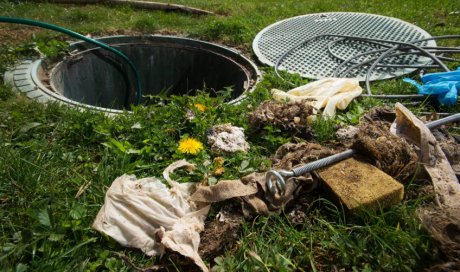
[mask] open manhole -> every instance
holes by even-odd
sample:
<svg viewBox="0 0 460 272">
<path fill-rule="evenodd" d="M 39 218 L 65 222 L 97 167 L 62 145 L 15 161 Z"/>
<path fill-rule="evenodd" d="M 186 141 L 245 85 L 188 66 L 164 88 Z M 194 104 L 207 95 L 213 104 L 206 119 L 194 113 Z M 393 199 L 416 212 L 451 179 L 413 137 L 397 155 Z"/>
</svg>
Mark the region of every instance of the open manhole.
<svg viewBox="0 0 460 272">
<path fill-rule="evenodd" d="M 191 39 L 168 36 L 116 36 L 97 39 L 108 44 L 122 52 L 135 64 L 141 77 L 144 96 L 155 95 L 192 95 L 198 90 L 206 90 L 212 93 L 228 88 L 232 89 L 230 102 L 238 101 L 254 86 L 260 74 L 256 66 L 248 59 L 235 50 L 211 43 Z M 5 82 L 11 84 L 29 97 L 42 102 L 53 100 L 78 106 L 116 113 L 127 108 L 136 101 L 136 80 L 127 63 L 113 53 L 83 42 L 72 43 L 70 48 L 71 54 L 49 69 L 45 71 L 42 60 L 24 62 L 5 74 Z M 46 83 L 43 81 L 47 73 Z"/>
</svg>

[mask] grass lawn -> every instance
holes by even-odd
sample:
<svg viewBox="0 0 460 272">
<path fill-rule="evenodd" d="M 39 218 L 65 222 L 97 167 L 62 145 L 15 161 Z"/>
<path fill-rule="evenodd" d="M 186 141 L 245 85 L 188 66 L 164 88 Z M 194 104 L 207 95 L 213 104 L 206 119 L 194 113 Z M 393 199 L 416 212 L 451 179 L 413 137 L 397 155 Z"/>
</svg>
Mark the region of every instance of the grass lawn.
<svg viewBox="0 0 460 272">
<path fill-rule="evenodd" d="M 238 106 L 223 103 L 229 92 L 224 90 L 216 97 L 210 97 L 204 92 L 192 97 L 171 97 L 146 107 L 132 107 L 133 114 L 122 114 L 111 118 L 95 112 L 84 112 L 53 104 L 45 106 L 17 94 L 0 81 L 0 271 L 136 271 L 123 260 L 128 259 L 139 268 L 165 263 L 170 271 L 189 271 L 167 254 L 161 260 L 147 257 L 138 250 L 125 248 L 90 227 L 104 200 L 104 195 L 113 180 L 124 173 L 134 174 L 139 177 L 160 176 L 164 168 L 174 161 L 184 158 L 200 166 L 192 176 L 180 172 L 177 177 L 181 182 L 198 181 L 212 175 L 212 166 L 204 166 L 204 162 L 213 160 L 214 156 L 208 148 L 196 155 L 184 155 L 177 151 L 178 141 L 188 135 L 206 143 L 206 131 L 215 124 L 229 123 L 245 128 L 251 152 L 223 156 L 225 171 L 220 179 L 235 179 L 247 174 L 246 170 L 252 168 L 262 171 L 269 168 L 269 158 L 281 144 L 297 140 L 294 136 L 269 126 L 262 135 L 250 130 L 246 113 L 268 98 L 271 88 L 289 89 L 288 85 L 275 76 L 272 69 L 264 67 L 264 78 L 251 95 Z M 390 209 L 376 212 L 364 211 L 354 218 L 347 217 L 342 210 L 320 196 L 307 212 L 307 223 L 297 225 L 290 222 L 284 214 L 268 217 L 260 217 L 244 223 L 236 244 L 220 257 L 204 261 L 214 266 L 213 271 L 420 271 L 440 261 L 433 242 L 422 226 L 416 214 L 416 209 L 432 200 L 430 194 L 422 193 L 424 185 L 414 179 L 406 184 L 406 197 L 402 203 Z M 264 27 L 279 20 L 302 14 L 335 11 L 364 12 L 396 17 L 421 27 L 434 36 L 460 33 L 460 2 L 451 0 L 395 1 L 362 0 L 256 1 L 251 0 L 229 1 L 190 0 L 168 1 L 216 12 L 219 16 L 201 16 L 170 12 L 140 10 L 124 6 L 111 7 L 102 5 L 67 5 L 21 1 L 16 5 L 11 1 L 0 1 L 0 15 L 33 19 L 56 24 L 84 34 L 90 33 L 94 35 L 139 33 L 154 34 L 171 34 L 213 41 L 237 48 L 255 60 L 251 48 L 252 39 Z M 34 54 L 32 47 L 37 45 L 50 55 L 56 54 L 56 40 L 66 40 L 60 34 L 25 26 L 0 24 L 0 73 L 15 61 Z M 333 132 L 336 122 L 355 123 L 364 111 L 382 102 L 365 99 L 351 105 L 351 115 L 341 112 L 333 125 L 315 123 L 316 141 L 334 141 Z M 374 91 L 384 93 L 400 93 L 414 89 L 397 79 L 373 84 Z M 184 117 L 190 108 L 199 117 L 190 122 Z M 192 108 L 197 102 L 208 108 L 203 113 Z M 287 76 L 299 84 L 307 82 L 295 76 Z M 459 45 L 459 40 L 440 42 L 447 45 Z M 458 111 L 458 105 L 452 108 L 441 108 L 440 111 Z M 416 110 L 433 110 L 428 107 Z"/>
</svg>

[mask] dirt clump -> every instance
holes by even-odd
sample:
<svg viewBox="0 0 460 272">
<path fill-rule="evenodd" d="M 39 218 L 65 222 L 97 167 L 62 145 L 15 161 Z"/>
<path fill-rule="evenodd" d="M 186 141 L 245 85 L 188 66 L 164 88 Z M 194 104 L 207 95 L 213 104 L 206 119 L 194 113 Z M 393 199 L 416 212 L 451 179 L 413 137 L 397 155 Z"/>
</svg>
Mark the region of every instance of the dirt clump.
<svg viewBox="0 0 460 272">
<path fill-rule="evenodd" d="M 390 131 L 390 123 L 386 121 L 374 121 L 371 116 L 370 118 L 363 118 L 360 125 L 360 129 L 356 137 L 353 147 L 369 159 L 371 163 L 386 173 L 395 178 L 402 181 L 409 177 L 415 172 L 418 159 L 418 157 L 412 146 L 404 139 L 394 135 Z"/>
<path fill-rule="evenodd" d="M 220 125 L 217 125 L 211 128 L 207 133 L 208 144 L 211 146 L 211 150 L 215 153 L 219 153 L 223 152 L 232 153 L 240 151 L 241 152 L 247 152 L 250 147 L 245 138 L 244 129 L 239 127 L 232 126 L 231 124 L 224 124 Z"/>
<path fill-rule="evenodd" d="M 308 121 L 308 117 L 313 115 L 313 107 L 305 102 L 285 103 L 280 103 L 272 101 L 265 101 L 254 111 L 248 114 L 249 122 L 252 128 L 256 130 L 260 130 L 267 125 L 273 125 L 285 131 L 293 132 L 299 134 L 307 134 L 309 128 Z"/>
<path fill-rule="evenodd" d="M 396 116 L 395 110 L 393 108 L 387 107 L 375 107 L 370 110 L 362 117 L 361 122 L 383 121 L 384 122 L 388 123 L 388 125 L 392 125 L 390 124 L 395 120 Z"/>
<path fill-rule="evenodd" d="M 329 148 L 316 143 L 303 142 L 301 143 L 287 143 L 278 148 L 272 160 L 274 165 L 273 167 L 277 169 L 291 169 L 298 166 L 332 155 L 341 151 L 344 148 L 339 148 L 335 149 Z"/>
<path fill-rule="evenodd" d="M 458 178 L 460 175 L 460 138 L 452 135 L 445 129 L 437 129 L 433 130 L 433 134 L 440 145 L 442 150 L 446 156 L 454 171 Z"/>
<path fill-rule="evenodd" d="M 238 238 L 238 234 L 244 219 L 240 208 L 232 203 L 229 202 L 224 204 L 219 212 L 213 220 L 206 224 L 204 231 L 201 234 L 201 239 L 199 249 L 198 251 L 201 257 L 205 259 L 212 260 L 216 257 L 223 254 L 225 250 L 231 249 L 235 244 Z"/>
<path fill-rule="evenodd" d="M 429 207 L 422 209 L 418 212 L 424 226 L 434 239 L 438 257 L 440 259 L 441 263 L 434 266 L 426 271 L 459 271 L 460 267 L 460 211 L 457 209 L 447 209 L 436 207 Z"/>
</svg>

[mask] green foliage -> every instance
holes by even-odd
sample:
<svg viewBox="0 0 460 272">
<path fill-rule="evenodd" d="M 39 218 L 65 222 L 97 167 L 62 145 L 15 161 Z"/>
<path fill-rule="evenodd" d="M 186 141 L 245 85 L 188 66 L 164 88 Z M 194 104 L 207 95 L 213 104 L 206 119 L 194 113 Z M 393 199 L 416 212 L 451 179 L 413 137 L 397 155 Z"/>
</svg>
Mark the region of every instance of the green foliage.
<svg viewBox="0 0 460 272">
<path fill-rule="evenodd" d="M 85 12 L 80 9 L 71 9 L 68 14 L 67 17 L 68 21 L 74 24 L 83 23 L 87 21 L 91 21 L 91 17 L 89 13 Z"/>
<path fill-rule="evenodd" d="M 258 84 L 258 88 L 264 88 L 270 91 L 272 89 L 279 89 L 285 91 L 287 91 L 295 87 L 307 84 L 308 80 L 302 77 L 298 74 L 291 74 L 284 71 L 279 71 L 280 77 L 276 74 L 273 68 L 263 68 L 264 76 L 263 81 Z"/>
<path fill-rule="evenodd" d="M 207 24 L 203 24 L 202 28 L 198 31 L 197 35 L 213 40 L 221 40 L 230 42 L 235 44 L 238 43 L 249 42 L 255 34 L 248 25 L 243 18 L 239 18 L 233 17 L 234 18 L 219 19 L 221 18 L 208 22 Z"/>
<path fill-rule="evenodd" d="M 321 143 L 328 141 L 334 140 L 335 139 L 336 121 L 335 119 L 318 116 L 314 122 L 313 120 L 312 126 L 314 131 L 315 137 L 316 140 Z"/>
<path fill-rule="evenodd" d="M 342 112 L 337 114 L 337 120 L 343 123 L 352 125 L 356 125 L 358 124 L 360 119 L 364 114 L 366 112 L 364 108 L 363 108 L 359 102 L 353 101 L 348 107 L 347 111 L 342 113 Z"/>
<path fill-rule="evenodd" d="M 150 15 L 144 15 L 146 16 L 141 16 L 138 18 L 136 18 L 133 24 L 133 28 L 136 30 L 143 31 L 152 32 L 158 29 L 158 24 L 155 17 Z"/>
<path fill-rule="evenodd" d="M 10 99 L 14 94 L 10 87 L 5 85 L 0 85 L 0 101 L 4 101 Z"/>
<path fill-rule="evenodd" d="M 36 41 L 36 45 L 39 51 L 43 54 L 49 59 L 51 60 L 64 56 L 69 45 L 67 42 L 54 39 L 48 40 L 44 39 L 40 39 Z"/>
<path fill-rule="evenodd" d="M 5 44 L 0 44 L 0 74 L 2 74 L 10 67 L 16 62 L 20 61 L 23 58 L 27 56 L 33 56 L 37 54 L 34 50 L 34 43 L 30 42 L 30 43 L 23 44 L 18 46 L 14 46 Z"/>
<path fill-rule="evenodd" d="M 234 252 L 229 252 L 223 257 L 216 258 L 216 265 L 212 271 L 328 271 L 332 270 L 357 271 L 410 271 L 427 261 L 426 257 L 430 254 L 430 240 L 421 230 L 415 214 L 416 207 L 409 203 L 394 207 L 387 211 L 371 212 L 364 212 L 356 216 L 353 221 L 347 222 L 345 214 L 332 204 L 324 200 L 320 200 L 315 208 L 310 211 L 305 224 L 297 226 L 293 225 L 282 216 L 273 216 L 269 218 L 263 218 L 252 224 L 245 224 L 238 249 Z"/>
</svg>

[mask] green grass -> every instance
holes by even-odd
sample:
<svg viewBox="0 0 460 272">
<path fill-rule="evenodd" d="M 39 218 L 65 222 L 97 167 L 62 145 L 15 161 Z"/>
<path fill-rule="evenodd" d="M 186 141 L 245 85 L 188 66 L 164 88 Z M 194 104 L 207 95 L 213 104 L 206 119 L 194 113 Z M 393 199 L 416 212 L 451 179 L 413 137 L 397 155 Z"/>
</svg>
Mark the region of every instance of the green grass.
<svg viewBox="0 0 460 272">
<path fill-rule="evenodd" d="M 0 83 L 0 266 L 3 271 L 130 271 L 117 253 L 125 255 L 138 266 L 147 267 L 160 261 L 145 256 L 139 251 L 122 247 L 91 229 L 91 225 L 103 202 L 104 195 L 113 180 L 123 173 L 135 174 L 139 177 L 160 176 L 163 169 L 174 161 L 185 157 L 176 150 L 178 141 L 187 135 L 205 142 L 207 130 L 214 124 L 230 123 L 245 128 L 251 147 L 249 154 L 224 155 L 225 172 L 221 179 L 239 178 L 250 169 L 264 170 L 270 167 L 269 158 L 280 144 L 296 139 L 274 127 L 267 127 L 261 132 L 250 131 L 246 117 L 247 111 L 269 97 L 270 88 L 290 89 L 290 85 L 276 76 L 271 69 L 263 68 L 265 77 L 250 98 L 237 106 L 223 103 L 229 92 L 224 90 L 216 97 L 210 97 L 204 92 L 192 97 L 154 98 L 155 103 L 146 107 L 133 107 L 133 114 L 122 114 L 113 118 L 92 112 L 83 112 L 53 104 L 44 106 L 15 93 Z M 419 271 L 433 262 L 431 241 L 422 228 L 414 211 L 427 200 L 422 196 L 407 198 L 403 203 L 388 210 L 375 212 L 364 211 L 354 218 L 348 217 L 339 209 L 322 198 L 309 208 L 305 224 L 294 225 L 283 215 L 261 218 L 245 223 L 236 247 L 217 259 L 215 271 L 331 271 L 335 269 L 349 271 Z M 218 42 L 237 47 L 251 57 L 251 42 L 256 33 L 268 25 L 281 19 L 313 12 L 343 11 L 366 12 L 396 17 L 418 25 L 434 35 L 456 34 L 460 33 L 460 16 L 449 13 L 460 10 L 460 5 L 455 1 L 334 1 L 231 1 L 183 0 L 174 2 L 214 11 L 220 16 L 201 16 L 98 5 L 61 5 L 23 1 L 18 5 L 0 0 L 0 15 L 36 19 L 60 25 L 85 34 L 140 32 L 147 33 L 173 33 Z M 30 30 L 35 34 L 19 42 L 0 43 L 0 73 L 21 57 L 35 54 L 34 45 L 49 56 L 59 56 L 64 36 L 47 31 Z M 332 140 L 337 122 L 355 124 L 364 111 L 381 102 L 364 98 L 352 104 L 349 111 L 339 112 L 337 120 L 319 120 L 313 124 L 318 142 Z M 206 166 L 216 155 L 207 149 L 195 156 L 184 156 L 201 167 L 191 176 L 180 172 L 175 176 L 182 182 L 213 178 L 212 165 Z M 413 90 L 398 79 L 372 84 L 375 93 L 401 93 Z M 282 74 L 297 85 L 308 82 L 298 76 Z M 189 122 L 183 117 L 189 108 L 198 117 Z M 192 107 L 197 102 L 209 109 L 201 113 Z M 417 190 L 414 185 L 405 189 L 410 193 Z M 173 264 L 167 255 L 161 262 Z M 441 111 L 458 111 L 456 107 Z M 0 24 L 0 31 L 9 27 Z"/>
<path fill-rule="evenodd" d="M 269 218 L 262 218 L 252 224 L 246 223 L 243 228 L 243 235 L 238 248 L 235 252 L 229 252 L 224 256 L 218 259 L 218 271 L 334 271 L 334 269 L 348 271 L 411 271 L 421 267 L 429 260 L 430 239 L 422 234 L 418 220 L 414 218 L 416 205 L 409 203 L 394 207 L 388 211 L 372 212 L 363 211 L 361 215 L 348 222 L 343 213 L 327 200 L 319 199 L 315 206 L 309 213 L 305 223 L 301 225 L 293 225 L 285 220 L 284 216 L 273 216 Z"/>
</svg>

